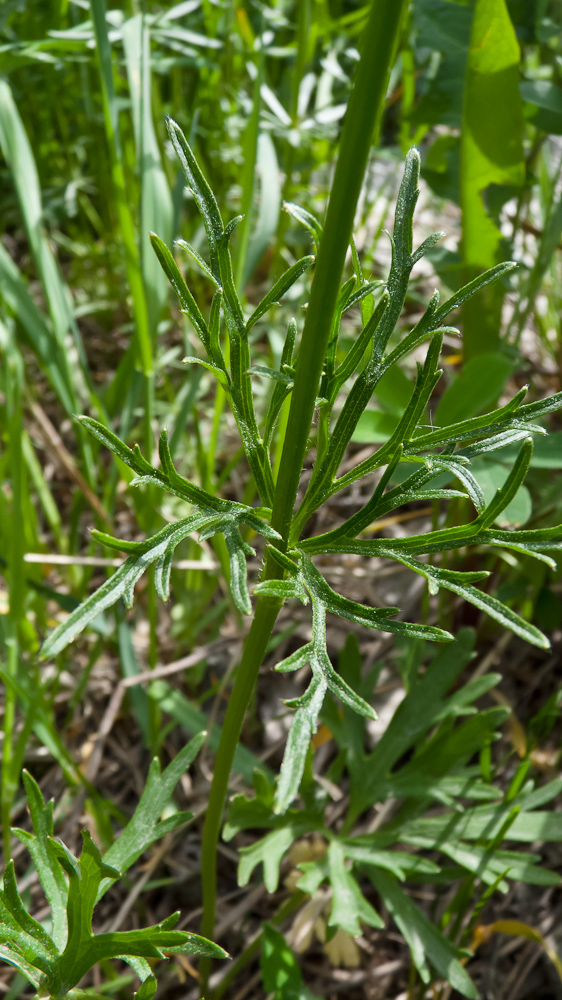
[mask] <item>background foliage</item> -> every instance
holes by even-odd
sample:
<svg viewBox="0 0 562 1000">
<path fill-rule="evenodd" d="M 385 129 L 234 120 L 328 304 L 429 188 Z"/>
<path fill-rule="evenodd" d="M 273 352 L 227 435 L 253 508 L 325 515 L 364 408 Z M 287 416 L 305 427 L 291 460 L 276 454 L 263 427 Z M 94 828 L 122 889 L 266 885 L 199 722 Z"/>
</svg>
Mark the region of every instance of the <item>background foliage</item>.
<svg viewBox="0 0 562 1000">
<path fill-rule="evenodd" d="M 89 742 L 103 721 L 91 707 L 91 682 L 109 657 L 123 694 L 123 717 L 133 728 L 146 775 L 151 754 L 165 759 L 204 727 L 216 748 L 228 659 L 220 635 L 235 636 L 241 624 L 226 585 L 237 565 L 220 534 L 200 547 L 187 536 L 177 549 L 171 575 L 173 605 L 163 610 L 150 573 L 131 614 L 121 603 L 93 618 L 86 638 L 43 666 L 37 652 L 47 632 L 105 580 L 99 531 L 136 543 L 186 514 L 181 499 L 165 495 L 158 485 L 131 490 L 132 469 L 110 455 L 74 416 L 84 412 L 156 463 L 159 429 L 167 426 L 170 455 L 179 471 L 211 494 L 251 507 L 256 489 L 220 388 L 203 365 L 181 365 L 184 355 L 201 357 L 192 321 L 180 312 L 149 240 L 154 230 L 168 246 L 182 239 L 176 258 L 203 315 L 209 315 L 214 288 L 205 271 L 205 234 L 164 126 L 167 112 L 183 127 L 226 218 L 244 215 L 232 239 L 234 284 L 248 316 L 283 272 L 315 250 L 315 217 L 321 218 L 369 6 L 345 0 L 262 3 L 124 3 L 106 10 L 103 0 L 64 2 L 7 0 L 0 12 L 0 380 L 1 455 L 0 547 L 5 583 L 0 593 L 4 734 L 0 799 L 5 860 L 14 852 L 9 830 L 24 806 L 23 764 L 62 802 L 64 788 L 85 810 L 97 839 L 108 850 L 124 815 L 103 782 L 96 783 Z M 446 299 L 483 270 L 511 258 L 520 266 L 462 306 L 462 340 L 446 332 L 441 360 L 446 374 L 423 414 L 428 425 L 447 426 L 503 403 L 530 381 L 533 401 L 560 390 L 560 245 L 562 237 L 562 149 L 561 12 L 558 0 L 413 0 L 401 30 L 378 145 L 374 146 L 356 222 L 357 267 L 369 282 L 387 278 L 388 258 L 383 228 L 389 227 L 404 157 L 411 145 L 420 147 L 423 185 L 418 244 L 436 227 L 448 232 L 412 276 L 401 325 L 413 326 L 436 283 Z M 545 674 L 544 696 L 527 711 L 514 750 L 492 743 L 508 712 L 485 701 L 487 686 L 454 689 L 445 710 L 435 693 L 413 742 L 385 760 L 386 776 L 367 804 L 402 801 L 401 811 L 365 845 L 354 800 L 367 752 L 385 756 L 399 713 L 373 751 L 359 721 L 330 701 L 321 719 L 332 736 L 332 755 L 305 773 L 302 809 L 286 824 L 272 817 L 271 771 L 263 764 L 253 805 L 235 798 L 228 833 L 272 825 L 276 848 L 267 858 L 258 833 L 242 851 L 241 883 L 266 859 L 265 885 L 272 892 L 277 884 L 276 864 L 296 841 L 323 838 L 324 856 L 297 861 L 303 874 L 291 905 L 324 899 L 326 934 L 358 935 L 358 919 L 380 933 L 379 900 L 404 937 L 412 952 L 411 990 L 435 978 L 471 995 L 461 949 L 487 939 L 480 909 L 508 877 L 536 884 L 537 860 L 500 843 L 560 840 L 555 812 L 533 811 L 556 800 L 558 676 Z M 498 556 L 485 551 L 477 568 L 492 572 L 488 594 L 560 641 L 560 570 L 516 551 Z M 533 450 L 528 477 L 505 508 L 501 529 L 543 530 L 557 523 L 562 434 L 555 415 Z M 259 416 L 281 384 L 267 376 L 292 360 L 281 354 L 289 319 L 301 323 L 309 285 L 304 267 L 278 306 L 251 325 L 252 350 L 260 363 L 252 379 Z M 404 359 L 381 383 L 354 431 L 352 451 L 390 440 L 409 397 L 413 366 Z M 283 997 L 307 988 L 280 932 L 289 926 L 269 912 L 263 944 L 264 988 Z M 477 626 L 477 650 L 484 656 L 503 635 L 442 596 L 423 600 L 419 618 L 456 633 L 461 625 Z M 487 504 L 509 476 L 519 445 L 475 456 L 472 468 Z M 431 677 L 434 649 L 406 639 L 396 658 L 408 696 Z M 425 879 L 433 886 L 454 885 L 457 894 L 430 914 L 402 889 Z M 339 363 L 368 319 L 373 300 L 366 294 L 342 320 Z M 350 791 L 348 819 L 329 817 L 312 772 Z M 236 770 L 248 784 L 261 749 L 259 712 L 235 758 Z M 141 671 L 179 662 L 201 646 L 203 653 L 174 678 L 159 677 L 146 686 L 130 683 Z M 467 501 L 457 496 L 443 525 L 438 498 L 418 531 L 466 522 Z M 475 570 L 462 551 L 436 565 L 434 572 Z M 81 806 L 59 811 L 75 848 Z M 282 621 L 281 640 L 288 656 L 299 617 Z M 360 659 L 349 651 L 339 670 L 361 678 Z M 422 772 L 432 783 L 425 798 L 409 800 Z M 439 774 L 432 765 L 446 745 L 451 769 Z M 467 825 L 425 813 L 438 803 Z M 371 699 L 377 672 L 361 680 L 363 698 Z M 478 714 L 456 726 L 455 719 L 481 698 Z M 402 864 L 393 843 L 416 845 Z M 286 416 L 281 389 L 277 392 L 281 439 Z M 344 645 L 336 631 L 328 637 L 331 655 Z M 546 784 L 538 764 L 550 753 Z M 257 947 L 247 941 L 246 960 L 253 962 Z M 503 693 L 513 690 L 505 664 Z M 274 471 L 281 451 L 272 437 Z M 390 874 L 380 858 L 392 853 Z"/>
</svg>

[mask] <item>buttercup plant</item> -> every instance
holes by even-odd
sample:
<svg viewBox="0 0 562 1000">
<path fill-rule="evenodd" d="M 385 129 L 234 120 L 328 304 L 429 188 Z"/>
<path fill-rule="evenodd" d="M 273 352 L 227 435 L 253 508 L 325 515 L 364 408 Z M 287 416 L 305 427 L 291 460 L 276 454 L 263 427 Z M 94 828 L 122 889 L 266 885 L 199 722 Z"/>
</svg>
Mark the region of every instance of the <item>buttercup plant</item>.
<svg viewBox="0 0 562 1000">
<path fill-rule="evenodd" d="M 285 600 L 296 598 L 312 606 L 312 640 L 277 666 L 290 671 L 309 663 L 313 675 L 308 690 L 291 704 L 296 709 L 275 794 L 274 812 L 284 814 L 298 793 L 309 742 L 328 690 L 363 717 L 375 717 L 372 707 L 333 668 L 326 649 L 325 625 L 327 611 L 379 631 L 448 642 L 453 637 L 441 628 L 395 620 L 399 608 L 375 608 L 357 603 L 333 591 L 314 562 L 315 555 L 351 554 L 389 558 L 427 578 L 431 594 L 442 588 L 453 591 L 529 642 L 546 649 L 547 638 L 506 605 L 477 587 L 489 574 L 483 571 L 457 572 L 424 561 L 423 556 L 478 545 L 514 549 L 555 565 L 545 551 L 562 548 L 562 527 L 507 532 L 494 526 L 525 478 L 532 452 L 532 435 L 546 433 L 537 421 L 562 405 L 562 394 L 527 405 L 523 388 L 508 403 L 488 413 L 444 427 L 427 427 L 426 409 L 441 374 L 438 364 L 447 317 L 479 290 L 515 267 L 512 262 L 497 265 L 458 291 L 441 305 L 436 291 L 420 321 L 400 340 L 393 339 L 414 265 L 441 238 L 438 232 L 413 249 L 413 215 L 418 195 L 419 155 L 415 148 L 408 153 L 395 213 L 390 273 L 375 305 L 372 298 L 378 283 L 365 281 L 354 253 L 354 275 L 339 287 L 374 126 L 383 103 L 390 59 L 402 8 L 401 4 L 373 4 L 347 115 L 324 230 L 311 216 L 289 205 L 290 211 L 312 229 L 318 252 L 309 304 L 300 344 L 296 322 L 290 322 L 278 371 L 252 365 L 250 330 L 314 262 L 308 255 L 287 270 L 248 317 L 233 280 L 230 241 L 240 217 L 225 224 L 212 191 L 181 129 L 169 119 L 169 134 L 207 233 L 208 261 L 186 243 L 180 244 L 215 287 L 208 318 L 199 309 L 168 247 L 154 234 L 151 242 L 206 355 L 186 360 L 206 365 L 222 388 L 235 418 L 260 501 L 256 507 L 221 499 L 181 476 L 173 465 L 165 429 L 160 436 L 158 469 L 96 420 L 82 416 L 82 424 L 138 475 L 132 485 L 154 484 L 192 505 L 193 512 L 141 543 L 122 541 L 94 531 L 98 542 L 129 554 L 124 564 L 47 638 L 42 656 L 55 656 L 98 614 L 121 598 L 130 606 L 135 582 L 154 563 L 156 590 L 164 600 L 168 597 L 171 562 L 176 544 L 196 530 L 201 540 L 223 534 L 230 559 L 230 587 L 234 603 L 244 615 L 252 612 L 245 557 L 254 553 L 240 530 L 245 525 L 266 539 L 267 551 L 262 579 L 254 589 L 256 597 L 251 624 L 225 716 L 203 832 L 202 863 L 204 913 L 201 933 L 212 937 L 216 883 L 216 851 L 232 762 L 246 711 L 277 615 Z M 384 374 L 427 342 L 426 360 L 418 365 L 410 399 L 392 436 L 367 459 L 339 476 L 339 469 L 357 424 Z M 361 534 L 375 519 L 413 501 L 469 498 L 477 513 L 471 522 L 401 539 L 362 539 Z M 320 536 L 304 537 L 302 533 L 317 510 L 338 492 L 373 472 L 377 476 L 370 500 L 339 527 Z M 519 442 L 520 451 L 506 482 L 488 505 L 470 468 L 471 458 Z M 343 360 L 337 346 L 343 312 L 361 302 L 365 303 L 363 328 Z M 274 379 L 268 412 L 258 420 L 251 381 L 255 372 Z M 312 474 L 295 511 L 303 464 L 312 439 L 316 450 Z M 277 418 L 285 399 L 291 399 L 286 433 L 276 441 Z M 398 483 L 394 474 L 404 462 L 417 467 Z M 278 476 L 273 475 L 272 447 L 282 447 Z M 446 472 L 458 487 L 442 487 L 433 481 Z M 209 970 L 203 962 L 203 982 Z"/>
<path fill-rule="evenodd" d="M 180 913 L 173 914 L 155 926 L 130 931 L 93 934 L 91 927 L 94 907 L 106 892 L 153 842 L 194 817 L 191 813 L 177 812 L 163 821 L 159 819 L 178 780 L 193 761 L 206 735 L 202 733 L 188 744 L 162 774 L 157 758 L 153 761 L 143 793 L 133 816 L 119 838 L 103 857 L 88 832 L 83 830 L 83 846 L 79 859 L 61 842 L 53 837 L 53 802 L 45 803 L 39 787 L 31 775 L 24 771 L 23 777 L 34 832 L 14 828 L 13 833 L 29 850 L 44 892 L 51 909 L 52 925 L 50 933 L 26 911 L 17 887 L 13 860 L 6 866 L 0 898 L 0 958 L 14 966 L 37 990 L 37 997 L 61 1000 L 90 995 L 77 988 L 80 981 L 96 963 L 108 959 L 120 959 L 128 963 L 141 980 L 141 986 L 134 996 L 139 1000 L 151 1000 L 158 984 L 148 960 L 157 960 L 176 953 L 222 958 L 228 957 L 221 947 L 197 935 L 174 929 Z"/>
</svg>

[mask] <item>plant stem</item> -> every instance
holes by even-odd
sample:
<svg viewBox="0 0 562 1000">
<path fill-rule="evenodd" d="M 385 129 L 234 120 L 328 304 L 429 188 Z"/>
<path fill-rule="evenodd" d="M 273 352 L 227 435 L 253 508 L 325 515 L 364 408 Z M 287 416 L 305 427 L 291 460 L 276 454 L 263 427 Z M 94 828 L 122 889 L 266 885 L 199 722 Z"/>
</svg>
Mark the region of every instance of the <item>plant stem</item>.
<svg viewBox="0 0 562 1000">
<path fill-rule="evenodd" d="M 244 647 L 243 653 L 227 708 L 216 758 L 213 777 L 203 831 L 201 864 L 202 868 L 203 914 L 201 929 L 203 936 L 212 937 L 214 926 L 216 887 L 216 850 L 233 757 L 240 735 L 245 715 L 267 647 L 274 624 L 281 606 L 279 602 L 261 598 L 257 600 L 254 617 Z M 206 983 L 210 967 L 210 960 L 203 958 L 200 967 L 202 983 Z"/>
<path fill-rule="evenodd" d="M 321 240 L 297 365 L 287 429 L 274 499 L 272 524 L 287 541 L 317 394 L 347 251 L 350 242 L 355 212 L 373 136 L 379 125 L 402 12 L 406 6 L 406 0 L 373 0 L 363 42 L 362 53 L 346 114 L 339 155 L 329 202 L 323 236 Z"/>
<path fill-rule="evenodd" d="M 347 111 L 339 155 L 300 348 L 288 421 L 273 504 L 272 524 L 281 535 L 283 547 L 287 547 L 302 466 L 306 452 L 318 388 L 356 208 L 374 131 L 380 120 L 399 26 L 406 0 L 374 0 L 364 36 L 363 49 Z M 202 858 L 203 912 L 201 931 L 207 937 L 213 936 L 216 889 L 216 851 L 232 762 L 245 715 L 280 606 L 279 602 L 263 598 L 257 600 L 254 618 L 248 634 L 227 710 L 217 755 L 203 831 Z M 283 572 L 273 559 L 267 558 L 265 579 L 281 578 Z M 210 969 L 209 959 L 201 962 L 201 985 L 205 990 Z"/>
</svg>

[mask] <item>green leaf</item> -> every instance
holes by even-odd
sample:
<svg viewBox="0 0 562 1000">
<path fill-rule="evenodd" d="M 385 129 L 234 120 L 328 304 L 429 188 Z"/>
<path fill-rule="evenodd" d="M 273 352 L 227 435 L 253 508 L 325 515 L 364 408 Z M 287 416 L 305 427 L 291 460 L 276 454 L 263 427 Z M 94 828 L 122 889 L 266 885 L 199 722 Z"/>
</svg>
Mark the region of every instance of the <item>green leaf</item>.
<svg viewBox="0 0 562 1000">
<path fill-rule="evenodd" d="M 403 891 L 392 877 L 373 867 L 367 867 L 369 877 L 382 898 L 386 907 L 404 936 L 411 952 L 413 961 L 424 983 L 429 983 L 431 978 L 428 961 L 433 965 L 439 974 L 464 996 L 477 1000 L 478 992 L 472 981 L 458 959 L 459 951 L 449 940 L 444 937 Z"/>
<path fill-rule="evenodd" d="M 533 442 L 531 437 L 524 440 L 512 468 L 503 484 L 496 492 L 494 497 L 483 512 L 479 515 L 477 521 L 483 528 L 487 528 L 499 519 L 499 515 L 505 510 L 515 497 L 526 476 L 529 466 L 533 451 Z"/>
<path fill-rule="evenodd" d="M 468 583 L 460 582 L 458 577 L 449 575 L 447 571 L 425 564 L 411 557 L 395 551 L 393 558 L 412 569 L 430 581 L 435 583 L 437 587 L 442 587 L 457 594 L 524 639 L 539 648 L 550 649 L 550 643 L 540 630 L 527 622 L 511 609 L 496 598 L 472 586 Z"/>
<path fill-rule="evenodd" d="M 22 775 L 33 827 L 33 834 L 16 828 L 13 831 L 16 837 L 25 844 L 31 855 L 44 892 L 51 909 L 53 927 L 52 934 L 55 945 L 59 948 L 63 947 L 67 936 L 66 902 L 67 898 L 67 887 L 59 865 L 55 861 L 48 846 L 49 837 L 53 836 L 53 802 L 45 803 L 38 784 L 25 769 Z"/>
<path fill-rule="evenodd" d="M 345 862 L 345 848 L 338 840 L 333 840 L 328 850 L 328 862 L 329 876 L 333 894 L 333 900 L 329 923 L 331 927 L 338 926 L 352 936 L 359 936 L 361 932 L 360 920 L 378 929 L 384 927 L 384 922 L 363 895 L 355 878 L 347 868 Z"/>
<path fill-rule="evenodd" d="M 42 977 L 42 971 L 27 960 L 16 947 L 10 947 L 0 942 L 0 959 L 17 969 L 37 990 Z"/>
<path fill-rule="evenodd" d="M 319 221 L 309 212 L 298 205 L 288 202 L 283 202 L 283 210 L 286 212 L 302 225 L 309 230 L 313 236 L 316 247 L 320 242 L 323 230 Z"/>
<path fill-rule="evenodd" d="M 446 717 L 452 706 L 446 707 L 445 694 L 473 657 L 474 633 L 469 629 L 463 629 L 451 643 L 441 649 L 428 666 L 426 672 L 415 680 L 404 700 L 400 703 L 377 745 L 362 767 L 362 779 L 356 790 L 354 808 L 358 815 L 371 804 L 379 789 L 396 763 L 440 719 Z"/>
<path fill-rule="evenodd" d="M 162 773 L 158 759 L 154 758 L 151 763 L 147 779 L 139 802 L 131 819 L 119 837 L 104 856 L 106 863 L 122 872 L 126 871 L 152 843 L 164 835 L 163 824 L 168 821 L 161 821 L 160 817 L 169 803 L 173 791 L 177 783 L 194 761 L 206 737 L 206 732 L 200 732 L 179 752 Z M 167 831 L 191 818 L 191 813 L 178 812 L 171 819 L 175 821 L 172 827 L 167 824 Z M 97 897 L 98 901 L 112 883 L 112 879 L 102 880 Z"/>
<path fill-rule="evenodd" d="M 0 914 L 4 909 L 3 922 L 6 918 L 5 914 L 6 910 L 10 916 L 21 929 L 31 940 L 31 951 L 26 957 L 31 961 L 37 963 L 41 959 L 45 962 L 57 955 L 57 948 L 53 940 L 40 923 L 28 914 L 25 909 L 17 888 L 14 869 L 14 861 L 10 859 L 4 871 L 3 889 L 0 893 Z M 30 950 L 24 947 L 24 952 Z M 0 928 L 0 937 L 3 932 Z"/>
<path fill-rule="evenodd" d="M 56 340 L 43 315 L 36 305 L 29 292 L 26 284 L 16 265 L 2 244 L 0 248 L 0 285 L 3 299 L 11 310 L 17 317 L 33 350 L 47 374 L 49 380 L 67 414 L 72 417 L 79 408 L 73 386 L 67 372 L 67 366 L 64 352 Z"/>
<path fill-rule="evenodd" d="M 98 421 L 86 416 L 78 416 L 78 420 L 92 435 L 110 450 L 123 462 L 139 475 L 151 474 L 155 472 L 152 466 L 144 459 L 137 445 L 134 451 L 129 448 L 110 430 Z"/>
<path fill-rule="evenodd" d="M 452 312 L 471 299 L 479 291 L 500 278 L 518 266 L 516 261 L 504 261 L 489 268 L 472 279 L 456 292 L 439 308 L 434 313 L 432 323 L 436 328 Z"/>
<path fill-rule="evenodd" d="M 315 674 L 305 694 L 293 704 L 297 709 L 288 736 L 276 792 L 274 809 L 277 814 L 283 814 L 297 795 L 303 773 L 310 741 L 317 728 L 318 718 L 328 686 L 327 682 L 321 674 Z"/>
<path fill-rule="evenodd" d="M 464 261 L 468 268 L 492 267 L 501 255 L 501 234 L 485 208 L 484 193 L 490 185 L 523 185 L 525 178 L 522 105 L 519 90 L 519 73 L 520 51 L 505 0 L 476 0 L 472 25 L 463 104 L 463 116 L 461 134 L 461 199 L 463 230 L 462 248 Z M 469 357 L 487 351 L 498 343 L 502 292 L 496 287 L 490 295 L 484 296 L 465 311 L 464 324 L 465 353 Z"/>
<path fill-rule="evenodd" d="M 151 43 L 150 28 L 147 19 L 138 14 L 126 20 L 122 27 L 122 34 L 131 103 L 133 128 L 141 183 L 139 240 L 140 244 L 140 258 L 146 292 L 151 332 L 155 335 L 160 314 L 168 298 L 168 284 L 150 249 L 150 231 L 158 226 L 165 243 L 171 242 L 173 226 L 173 207 L 171 193 L 163 166 L 153 120 L 153 104 L 151 100 L 153 62 L 150 56 Z"/>
<path fill-rule="evenodd" d="M 297 580 L 288 579 L 290 580 L 268 580 L 258 584 L 254 588 L 254 593 L 260 596 L 267 596 L 277 598 L 281 601 L 285 601 L 291 599 L 298 599 L 304 604 L 308 604 L 308 596 L 302 584 Z"/>
<path fill-rule="evenodd" d="M 283 296 L 314 261 L 314 257 L 309 255 L 304 257 L 289 268 L 275 283 L 250 316 L 246 323 L 246 331 L 249 332 L 251 328 L 269 309 L 272 305 L 277 304 Z"/>
<path fill-rule="evenodd" d="M 307 589 L 316 595 L 325 606 L 326 610 L 362 625 L 382 631 L 398 633 L 440 641 L 453 639 L 449 633 L 437 627 L 390 621 L 388 617 L 399 613 L 399 608 L 372 609 L 343 597 L 332 590 L 313 564 L 307 555 L 303 560 L 303 574 Z"/>
<path fill-rule="evenodd" d="M 484 846 L 453 842 L 445 839 L 439 842 L 439 849 L 455 862 L 475 874 L 489 885 L 495 885 L 499 876 L 505 876 L 499 886 L 504 892 L 508 890 L 508 885 L 505 879 L 512 879 L 525 884 L 538 885 L 559 885 L 561 881 L 560 876 L 556 873 L 540 867 L 535 863 L 540 860 L 540 855 L 536 854 L 496 850 L 492 851 Z"/>
<path fill-rule="evenodd" d="M 8 864 L 4 877 L 4 887 L 0 894 L 0 957 L 12 963 L 38 988 L 41 980 L 41 996 L 65 997 L 96 963 L 118 957 L 130 963 L 139 977 L 149 983 L 139 994 L 146 999 L 154 994 L 154 980 L 146 958 L 163 958 L 169 951 L 223 958 L 228 956 L 223 949 L 199 936 L 172 929 L 180 918 L 178 912 L 155 926 L 131 931 L 92 935 L 91 924 L 95 904 L 121 873 L 107 861 L 122 863 L 125 869 L 154 841 L 191 816 L 180 813 L 161 822 L 159 818 L 168 804 L 174 787 L 195 756 L 205 737 L 203 732 L 175 758 L 161 776 L 159 762 L 154 760 L 141 800 L 133 818 L 120 838 L 104 858 L 88 831 L 83 831 L 83 846 L 80 858 L 76 859 L 63 843 L 52 838 L 52 805 L 46 808 L 36 783 L 24 772 L 24 778 L 34 829 L 34 834 L 14 831 L 31 851 L 42 886 L 52 907 L 55 940 L 25 910 L 15 882 L 13 861 Z M 63 872 L 68 876 L 68 889 Z"/>
<path fill-rule="evenodd" d="M 283 856 L 295 842 L 293 827 L 289 824 L 274 830 L 263 838 L 249 846 L 240 849 L 240 860 L 238 870 L 238 885 L 243 886 L 247 885 L 255 868 L 263 862 L 263 880 L 268 893 L 275 893 L 278 887 L 280 867 Z"/>
<path fill-rule="evenodd" d="M 182 359 L 184 364 L 198 364 L 205 368 L 212 373 L 223 388 L 228 388 L 230 385 L 230 380 L 226 371 L 211 362 L 195 356 L 187 356 Z"/>
<path fill-rule="evenodd" d="M 255 554 L 254 550 L 244 542 L 238 528 L 234 526 L 224 530 L 224 536 L 230 562 L 230 571 L 229 588 L 236 608 L 243 614 L 247 615 L 251 614 L 252 608 L 248 587 L 246 555 Z"/>
<path fill-rule="evenodd" d="M 292 388 L 294 381 L 294 379 L 285 373 L 262 365 L 255 365 L 250 369 L 249 374 L 257 374 L 281 383 L 287 388 Z"/>
<path fill-rule="evenodd" d="M 411 873 L 416 873 L 433 876 L 439 873 L 439 867 L 435 862 L 416 854 L 411 854 L 401 851 L 390 850 L 386 851 L 372 844 L 369 835 L 363 835 L 342 841 L 345 856 L 355 863 L 375 865 L 388 871 L 396 876 L 400 881 L 404 881 Z"/>
<path fill-rule="evenodd" d="M 224 227 L 221 215 L 214 195 L 196 160 L 190 147 L 181 129 L 172 119 L 168 117 L 166 123 L 171 140 L 185 175 L 188 184 L 203 220 L 209 245 L 211 270 L 217 282 L 221 285 L 221 277 L 219 263 L 219 247 L 222 241 L 224 233 Z"/>
<path fill-rule="evenodd" d="M 268 924 L 264 922 L 262 934 L 261 968 L 264 990 L 269 994 L 274 994 L 274 1000 L 317 1000 L 303 984 L 299 965 L 290 948 L 281 933 Z"/>
<path fill-rule="evenodd" d="M 553 80 L 541 79 L 534 80 L 524 80 L 520 82 L 519 87 L 521 95 L 526 104 L 526 116 L 536 128 L 552 134 L 562 134 L 562 89 Z"/>
<path fill-rule="evenodd" d="M 268 131 L 263 130 L 258 133 L 257 144 L 256 173 L 259 179 L 260 196 L 255 226 L 250 236 L 245 261 L 244 271 L 240 281 L 243 288 L 270 244 L 277 230 L 281 205 L 281 188 L 280 173 L 275 145 L 271 135 Z"/>
<path fill-rule="evenodd" d="M 186 537 L 216 518 L 216 515 L 201 514 L 182 519 L 166 527 L 146 541 L 144 550 L 129 557 L 117 571 L 58 626 L 45 641 L 41 650 L 41 658 L 45 659 L 56 655 L 70 643 L 99 613 L 114 605 L 121 596 L 129 607 L 132 603 L 134 586 L 150 565 L 155 562 L 162 564 L 168 554 Z"/>
<path fill-rule="evenodd" d="M 210 347 L 210 337 L 207 325 L 178 267 L 170 250 L 162 240 L 154 233 L 150 233 L 150 240 L 161 267 L 180 300 L 182 311 L 188 317 L 200 339 L 208 350 Z"/>
<path fill-rule="evenodd" d="M 446 812 L 439 816 L 425 817 L 405 823 L 400 832 L 405 842 L 414 837 L 431 838 L 434 844 L 445 834 L 450 840 L 453 836 L 458 840 L 478 840 L 485 837 L 487 841 L 493 841 L 501 832 L 510 813 L 512 803 L 495 806 L 484 805 L 469 809 L 462 813 Z M 522 800 L 522 809 L 509 826 L 508 839 L 515 842 L 531 843 L 538 841 L 562 842 L 562 816 L 558 813 L 550 811 L 525 811 L 525 799 Z"/>
<path fill-rule="evenodd" d="M 196 262 L 201 269 L 219 290 L 221 287 L 219 282 L 210 269 L 208 265 L 198 252 L 188 243 L 184 239 L 175 240 L 175 245 L 186 251 Z"/>
</svg>

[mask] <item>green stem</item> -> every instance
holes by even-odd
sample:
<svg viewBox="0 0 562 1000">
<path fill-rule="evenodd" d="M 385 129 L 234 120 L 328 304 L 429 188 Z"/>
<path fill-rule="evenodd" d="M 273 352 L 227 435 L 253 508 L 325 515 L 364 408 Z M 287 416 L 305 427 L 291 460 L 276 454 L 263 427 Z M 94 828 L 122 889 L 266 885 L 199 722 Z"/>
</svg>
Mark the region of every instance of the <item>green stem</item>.
<svg viewBox="0 0 562 1000">
<path fill-rule="evenodd" d="M 305 455 L 333 317 L 335 311 L 345 259 L 351 236 L 355 212 L 373 136 L 381 117 L 399 24 L 407 0 L 373 0 L 363 42 L 362 52 L 345 120 L 337 166 L 329 202 L 323 236 L 319 249 L 316 267 L 297 365 L 290 412 L 274 501 L 272 524 L 284 539 L 288 538 L 303 460 Z"/>
<path fill-rule="evenodd" d="M 265 599 L 258 599 L 253 620 L 248 634 L 225 716 L 221 738 L 216 757 L 213 777 L 203 831 L 201 864 L 202 868 L 203 914 L 201 929 L 202 936 L 213 937 L 216 891 L 216 852 L 223 811 L 234 754 L 240 735 L 245 715 L 280 607 L 280 603 Z M 200 967 L 202 983 L 206 984 L 210 968 L 210 960 L 203 958 Z"/>
<path fill-rule="evenodd" d="M 356 208 L 374 131 L 380 120 L 400 22 L 407 0 L 374 0 L 364 35 L 363 49 L 345 121 L 340 150 L 302 338 L 273 507 L 272 524 L 282 537 L 284 547 L 288 544 L 302 465 L 305 456 L 322 369 Z M 254 619 L 248 634 L 227 710 L 217 755 L 203 831 L 202 856 L 203 913 L 201 928 L 203 935 L 212 938 L 216 895 L 216 851 L 232 762 L 246 712 L 280 606 L 277 601 L 257 599 Z M 284 573 L 272 558 L 267 558 L 265 579 L 279 579 Z M 205 990 L 210 969 L 210 961 L 201 962 L 201 984 Z"/>
</svg>

